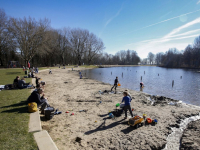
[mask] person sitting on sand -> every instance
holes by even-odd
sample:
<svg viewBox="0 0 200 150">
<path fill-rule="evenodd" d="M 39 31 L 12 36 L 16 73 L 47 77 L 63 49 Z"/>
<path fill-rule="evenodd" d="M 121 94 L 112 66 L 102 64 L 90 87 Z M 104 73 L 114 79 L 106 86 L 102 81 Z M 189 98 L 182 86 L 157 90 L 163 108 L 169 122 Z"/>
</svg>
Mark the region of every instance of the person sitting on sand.
<svg viewBox="0 0 200 150">
<path fill-rule="evenodd" d="M 28 78 L 31 78 L 31 70 L 28 74 Z"/>
<path fill-rule="evenodd" d="M 36 77 L 36 86 L 41 83 L 39 83 L 40 78 Z"/>
<path fill-rule="evenodd" d="M 27 100 L 29 102 L 27 103 L 32 103 L 33 102 L 37 103 L 37 106 L 38 108 L 41 107 L 40 111 L 41 109 L 41 114 L 44 114 L 44 109 L 49 106 L 50 106 L 47 100 L 48 98 L 43 97 L 46 96 L 42 93 L 44 92 L 42 88 L 40 88 L 36 91 L 33 91 L 30 96 L 29 96 Z M 40 95 L 40 94 L 43 94 L 41 98 Z"/>
<path fill-rule="evenodd" d="M 13 84 L 14 88 L 18 88 L 18 86 L 19 76 L 18 76 L 14 79 Z"/>
<path fill-rule="evenodd" d="M 37 84 L 36 87 L 37 88 L 33 91 L 36 91 L 40 88 L 42 88 L 41 84 Z"/>
<path fill-rule="evenodd" d="M 130 97 L 129 97 L 127 92 L 123 92 L 123 96 L 124 96 L 122 100 L 122 104 L 124 102 L 125 103 L 124 107 L 125 115 L 125 120 L 127 117 L 127 111 L 128 109 L 130 113 L 133 118 L 132 110 L 131 112 L 131 107 L 130 103 L 131 101 Z"/>
<path fill-rule="evenodd" d="M 83 76 L 81 75 L 83 74 L 80 74 L 80 78 L 81 80 Z"/>
<path fill-rule="evenodd" d="M 114 84 L 112 88 L 111 87 L 111 92 L 114 87 L 115 87 L 115 92 L 118 85 L 117 84 L 119 83 L 118 78 L 117 76 L 115 80 L 114 79 Z"/>
</svg>

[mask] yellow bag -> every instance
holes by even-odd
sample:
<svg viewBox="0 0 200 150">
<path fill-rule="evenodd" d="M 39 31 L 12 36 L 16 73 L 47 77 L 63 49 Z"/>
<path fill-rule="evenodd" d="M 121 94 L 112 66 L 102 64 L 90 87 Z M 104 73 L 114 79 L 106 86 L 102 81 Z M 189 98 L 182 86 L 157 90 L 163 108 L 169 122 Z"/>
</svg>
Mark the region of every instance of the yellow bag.
<svg viewBox="0 0 200 150">
<path fill-rule="evenodd" d="M 28 103 L 28 111 L 31 112 L 36 112 L 37 110 L 37 103 L 33 102 L 32 103 Z"/>
<path fill-rule="evenodd" d="M 121 86 L 120 82 L 119 84 L 118 82 L 118 86 Z"/>
</svg>

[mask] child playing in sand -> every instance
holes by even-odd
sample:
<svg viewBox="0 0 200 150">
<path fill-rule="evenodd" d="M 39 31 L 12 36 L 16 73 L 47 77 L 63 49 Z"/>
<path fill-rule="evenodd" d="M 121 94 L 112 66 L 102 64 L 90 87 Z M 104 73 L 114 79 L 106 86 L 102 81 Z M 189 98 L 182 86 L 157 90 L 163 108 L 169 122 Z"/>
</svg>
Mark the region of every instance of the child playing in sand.
<svg viewBox="0 0 200 150">
<path fill-rule="evenodd" d="M 127 92 L 127 96 L 130 97 L 131 101 L 132 99 L 132 97 L 128 91 L 128 89 L 126 89 L 125 92 Z"/>
<path fill-rule="evenodd" d="M 52 74 L 51 68 L 49 71 L 49 74 Z"/>
<path fill-rule="evenodd" d="M 131 112 L 131 107 L 130 103 L 131 101 L 130 97 L 129 97 L 127 92 L 123 92 L 124 98 L 123 96 L 122 102 L 126 103 L 125 104 L 124 108 L 125 114 L 125 119 L 127 119 L 127 111 L 128 109 L 130 113 L 133 118 L 132 110 Z"/>
</svg>

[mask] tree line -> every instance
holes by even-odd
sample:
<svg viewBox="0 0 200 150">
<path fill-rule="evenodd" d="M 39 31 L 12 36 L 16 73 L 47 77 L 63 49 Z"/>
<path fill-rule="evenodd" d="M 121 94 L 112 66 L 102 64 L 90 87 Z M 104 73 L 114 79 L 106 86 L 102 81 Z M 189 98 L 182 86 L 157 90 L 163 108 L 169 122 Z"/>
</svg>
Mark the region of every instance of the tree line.
<svg viewBox="0 0 200 150">
<path fill-rule="evenodd" d="M 50 26 L 50 20 L 46 18 L 44 19 L 36 20 L 30 17 L 18 18 L 8 17 L 3 9 L 0 9 L 0 66 L 8 67 L 10 61 L 18 61 L 21 66 L 24 65 L 26 66 L 28 62 L 35 66 L 51 66 L 55 64 L 78 64 L 80 65 L 84 63 L 86 64 L 90 64 L 94 63 L 95 59 L 101 54 L 105 48 L 103 41 L 94 34 L 85 29 L 76 28 L 72 28 L 54 29 Z"/>
<path fill-rule="evenodd" d="M 138 65 L 139 61 L 140 63 L 140 58 L 137 53 L 136 51 L 132 50 L 122 50 L 120 51 L 119 51 L 114 55 L 106 53 L 105 53 L 96 59 L 96 61 L 99 63 L 97 64 L 108 65 Z"/>
<path fill-rule="evenodd" d="M 167 51 L 165 53 L 161 52 L 154 54 L 151 52 L 149 52 L 147 58 L 142 60 L 142 64 L 155 64 L 158 66 L 160 66 L 172 68 L 180 67 L 185 68 L 199 68 L 200 66 L 200 36 L 199 36 L 197 37 L 196 37 L 193 44 L 192 45 L 188 45 L 185 49 L 180 51 L 176 48 L 171 48 Z"/>
</svg>

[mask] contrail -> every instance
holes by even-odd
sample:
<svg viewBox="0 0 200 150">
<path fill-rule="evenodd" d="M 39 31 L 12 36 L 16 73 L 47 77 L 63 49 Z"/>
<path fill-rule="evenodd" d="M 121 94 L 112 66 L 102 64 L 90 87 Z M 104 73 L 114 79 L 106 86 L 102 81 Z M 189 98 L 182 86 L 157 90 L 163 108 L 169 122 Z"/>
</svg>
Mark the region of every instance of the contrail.
<svg viewBox="0 0 200 150">
<path fill-rule="evenodd" d="M 198 10 L 184 14 L 171 18 L 158 22 L 144 27 L 138 29 L 128 33 L 123 34 L 123 35 L 131 33 L 139 30 L 153 26 L 158 24 L 172 20 L 180 17 L 186 15 L 194 13 L 200 11 L 200 9 L 198 9 Z"/>
</svg>

